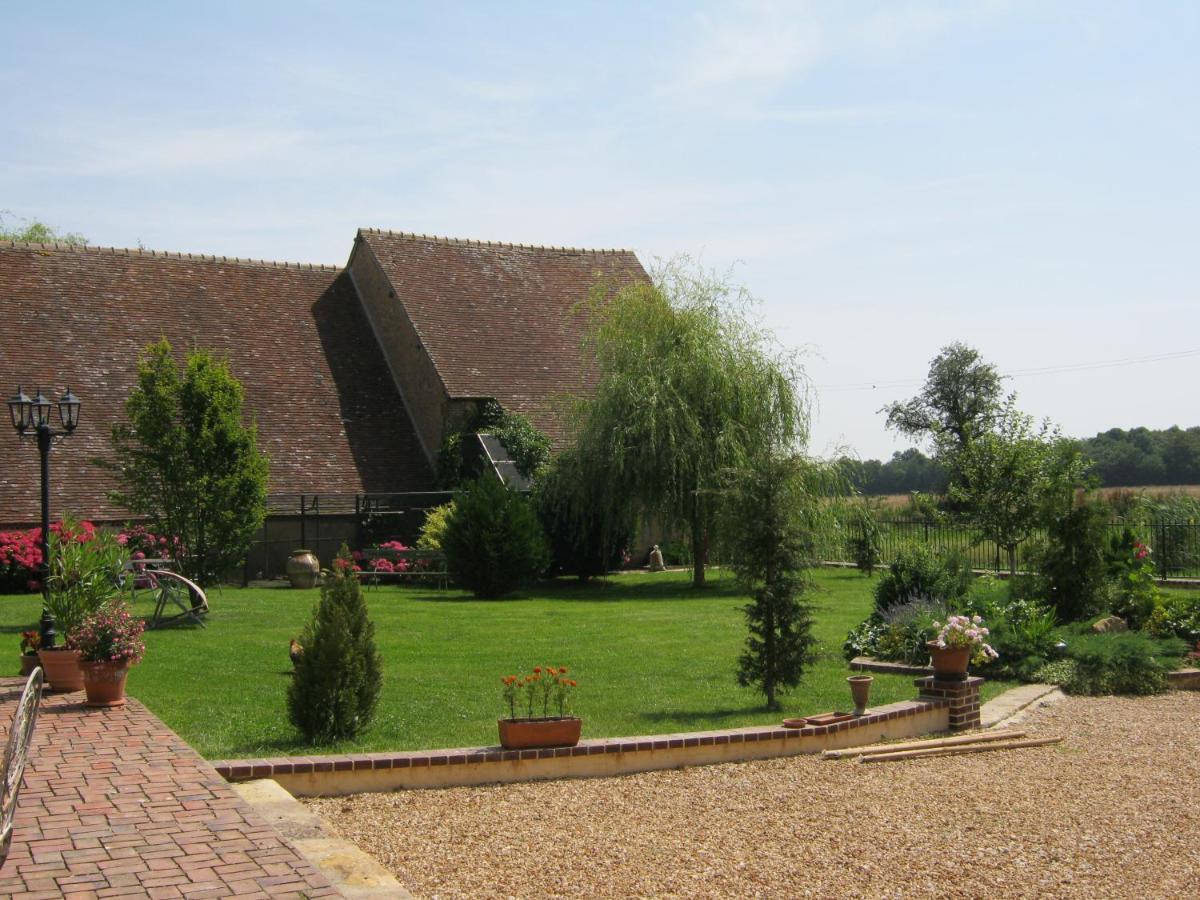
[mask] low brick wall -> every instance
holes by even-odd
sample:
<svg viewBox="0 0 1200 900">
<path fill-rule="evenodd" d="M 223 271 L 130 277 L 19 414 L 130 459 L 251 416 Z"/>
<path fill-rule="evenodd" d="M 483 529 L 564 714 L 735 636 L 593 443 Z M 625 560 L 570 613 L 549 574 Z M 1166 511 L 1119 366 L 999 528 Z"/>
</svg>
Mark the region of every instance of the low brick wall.
<svg viewBox="0 0 1200 900">
<path fill-rule="evenodd" d="M 1178 690 L 1200 690 L 1200 668 L 1185 668 L 1169 673 L 1167 677 L 1170 688 Z"/>
<path fill-rule="evenodd" d="M 217 761 L 212 764 L 230 782 L 271 777 L 295 796 L 329 796 L 419 788 L 430 788 L 577 777 L 601 777 L 664 769 L 805 754 L 939 732 L 951 727 L 951 707 L 962 702 L 960 697 L 924 695 L 918 699 L 872 708 L 863 716 L 838 724 L 790 729 L 779 727 L 756 727 L 689 733 L 585 740 L 573 747 L 513 751 L 492 747 L 405 752 Z M 971 680 L 978 721 L 978 678 Z"/>
</svg>

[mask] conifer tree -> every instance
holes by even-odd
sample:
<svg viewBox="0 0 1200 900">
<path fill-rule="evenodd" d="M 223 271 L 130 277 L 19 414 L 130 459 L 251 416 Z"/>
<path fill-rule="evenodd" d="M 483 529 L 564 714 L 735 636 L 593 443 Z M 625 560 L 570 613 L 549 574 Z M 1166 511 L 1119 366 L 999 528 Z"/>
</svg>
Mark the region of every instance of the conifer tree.
<svg viewBox="0 0 1200 900">
<path fill-rule="evenodd" d="M 382 682 L 381 662 L 374 643 L 374 627 L 370 619 L 360 583 L 352 571 L 352 559 L 344 544 L 332 572 L 321 589 L 321 597 L 300 639 L 303 650 L 297 661 L 287 700 L 290 720 L 312 744 L 322 744 L 352 738 L 363 731 L 372 721 L 377 704 Z"/>
</svg>

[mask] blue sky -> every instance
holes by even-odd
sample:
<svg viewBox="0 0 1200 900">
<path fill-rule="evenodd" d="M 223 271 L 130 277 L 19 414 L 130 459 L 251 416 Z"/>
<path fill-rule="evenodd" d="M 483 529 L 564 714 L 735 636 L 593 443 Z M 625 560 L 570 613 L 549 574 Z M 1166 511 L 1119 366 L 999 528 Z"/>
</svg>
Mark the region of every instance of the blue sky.
<svg viewBox="0 0 1200 900">
<path fill-rule="evenodd" d="M 969 342 L 1008 374 L 1024 409 L 1081 436 L 1111 427 L 1197 425 L 1200 334 L 1200 3 L 892 2 L 653 4 L 247 3 L 6 4 L 0 27 L 1 210 L 86 234 L 93 243 L 331 263 L 343 262 L 359 225 L 506 241 L 635 249 L 646 264 L 684 251 L 733 274 L 763 300 L 761 313 L 785 344 L 804 350 L 817 395 L 812 449 L 847 445 L 865 456 L 886 456 L 905 445 L 883 430 L 880 406 L 915 393 L 937 349 L 954 339 Z M 1103 361 L 1111 367 L 1030 373 Z"/>
</svg>

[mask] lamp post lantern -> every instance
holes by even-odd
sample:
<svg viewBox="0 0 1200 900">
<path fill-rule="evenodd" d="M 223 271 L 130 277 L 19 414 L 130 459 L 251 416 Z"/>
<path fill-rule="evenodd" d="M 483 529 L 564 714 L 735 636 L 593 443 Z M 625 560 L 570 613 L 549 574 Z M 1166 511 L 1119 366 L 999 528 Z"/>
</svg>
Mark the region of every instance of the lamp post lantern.
<svg viewBox="0 0 1200 900">
<path fill-rule="evenodd" d="M 54 619 L 49 609 L 50 552 L 49 505 L 49 452 L 53 443 L 71 434 L 78 426 L 81 403 L 69 388 L 57 403 L 60 429 L 51 427 L 51 410 L 54 405 L 39 390 L 32 400 L 18 384 L 17 392 L 8 402 L 12 425 L 21 438 L 36 439 L 40 457 L 41 489 L 41 549 L 42 553 L 41 580 L 43 599 L 43 610 L 40 626 L 42 649 L 54 649 L 56 636 Z"/>
</svg>

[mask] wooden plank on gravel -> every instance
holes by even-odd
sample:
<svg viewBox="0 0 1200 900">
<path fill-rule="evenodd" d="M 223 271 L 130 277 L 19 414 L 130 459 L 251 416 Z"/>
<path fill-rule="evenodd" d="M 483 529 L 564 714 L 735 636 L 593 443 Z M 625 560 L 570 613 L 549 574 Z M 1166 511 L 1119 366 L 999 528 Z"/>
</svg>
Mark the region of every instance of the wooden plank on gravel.
<svg viewBox="0 0 1200 900">
<path fill-rule="evenodd" d="M 823 751 L 822 756 L 827 759 L 838 759 L 880 752 L 895 752 L 907 750 L 980 743 L 1025 737 L 1027 732 L 1023 730 L 1002 730 L 998 731 L 951 737 L 928 739 L 888 744 L 880 744 L 843 749 Z"/>
<path fill-rule="evenodd" d="M 875 753 L 859 757 L 860 762 L 881 762 L 963 754 L 999 750 L 1042 746 L 1062 742 L 1062 737 L 1039 738 L 1016 740 L 933 748 L 920 750 L 912 750 L 893 753 Z"/>
</svg>

